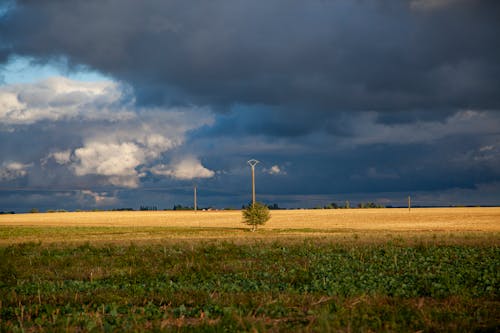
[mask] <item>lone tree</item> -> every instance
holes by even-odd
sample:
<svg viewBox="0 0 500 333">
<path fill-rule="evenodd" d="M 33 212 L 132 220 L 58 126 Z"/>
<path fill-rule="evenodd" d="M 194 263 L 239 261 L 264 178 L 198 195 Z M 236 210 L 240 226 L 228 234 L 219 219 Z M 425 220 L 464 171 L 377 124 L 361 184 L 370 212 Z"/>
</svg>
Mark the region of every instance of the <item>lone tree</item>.
<svg viewBox="0 0 500 333">
<path fill-rule="evenodd" d="M 247 207 L 242 211 L 243 217 L 243 223 L 250 225 L 252 228 L 251 230 L 252 232 L 256 230 L 258 225 L 264 225 L 270 218 L 270 214 L 269 210 L 267 206 L 259 202 L 255 202 Z"/>
</svg>

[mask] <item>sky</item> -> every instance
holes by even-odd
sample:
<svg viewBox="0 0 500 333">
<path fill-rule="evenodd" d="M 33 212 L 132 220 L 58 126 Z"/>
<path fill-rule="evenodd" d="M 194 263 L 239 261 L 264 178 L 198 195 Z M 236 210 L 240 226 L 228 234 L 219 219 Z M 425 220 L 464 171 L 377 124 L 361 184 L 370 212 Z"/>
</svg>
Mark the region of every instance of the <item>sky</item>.
<svg viewBox="0 0 500 333">
<path fill-rule="evenodd" d="M 0 211 L 103 209 L 155 206 L 161 209 L 193 204 L 193 185 L 197 186 L 199 207 L 238 208 L 251 201 L 251 173 L 247 160 L 256 159 L 256 200 L 286 208 L 323 206 L 332 203 L 375 202 L 382 205 L 405 206 L 409 194 L 415 206 L 500 205 L 500 19 L 500 2 L 496 0 L 279 0 L 257 1 L 229 0 L 199 1 L 143 0 L 49 0 L 45 1 L 7 0 L 0 1 Z"/>
</svg>

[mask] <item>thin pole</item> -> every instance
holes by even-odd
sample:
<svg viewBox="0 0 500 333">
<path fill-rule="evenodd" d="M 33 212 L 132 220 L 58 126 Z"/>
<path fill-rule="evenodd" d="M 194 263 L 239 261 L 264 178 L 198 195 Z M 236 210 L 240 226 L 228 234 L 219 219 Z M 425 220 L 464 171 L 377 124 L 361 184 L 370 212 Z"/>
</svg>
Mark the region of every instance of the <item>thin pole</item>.
<svg viewBox="0 0 500 333">
<path fill-rule="evenodd" d="M 252 198 L 252 206 L 256 205 L 255 204 L 256 199 L 255 196 L 255 169 L 253 165 L 252 166 Z"/>
<path fill-rule="evenodd" d="M 252 207 L 255 206 L 256 199 L 255 190 L 255 165 L 260 162 L 254 159 L 252 159 L 247 162 L 251 167 L 252 177 Z"/>
<path fill-rule="evenodd" d="M 197 187 L 198 186 L 194 185 L 194 210 L 196 213 L 197 209 Z"/>
<path fill-rule="evenodd" d="M 408 207 L 409 213 L 411 210 L 411 198 L 412 197 L 408 196 Z"/>
</svg>

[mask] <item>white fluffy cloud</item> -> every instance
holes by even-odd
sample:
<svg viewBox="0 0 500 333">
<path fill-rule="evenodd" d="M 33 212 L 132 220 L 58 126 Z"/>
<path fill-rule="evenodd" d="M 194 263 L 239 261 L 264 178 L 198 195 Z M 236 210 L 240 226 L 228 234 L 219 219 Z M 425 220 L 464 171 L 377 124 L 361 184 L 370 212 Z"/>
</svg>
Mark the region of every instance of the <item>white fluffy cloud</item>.
<svg viewBox="0 0 500 333">
<path fill-rule="evenodd" d="M 96 192 L 89 190 L 82 190 L 77 193 L 78 199 L 81 203 L 85 204 L 86 203 L 90 200 L 92 201 L 92 204 L 95 204 L 99 206 L 103 206 L 108 205 L 115 204 L 119 201 L 118 200 L 115 196 L 110 196 L 109 193 L 105 192 Z"/>
<path fill-rule="evenodd" d="M 271 175 L 282 175 L 287 173 L 278 165 L 273 165 L 272 167 L 268 169 L 264 169 L 264 173 L 265 172 Z"/>
<path fill-rule="evenodd" d="M 160 164 L 153 167 L 150 171 L 155 175 L 167 176 L 182 180 L 190 180 L 196 178 L 210 178 L 214 176 L 214 171 L 208 169 L 202 165 L 200 161 L 196 157 L 189 156 L 174 162 L 169 165 Z"/>
<path fill-rule="evenodd" d="M 40 161 L 44 171 L 50 173 L 53 180 L 58 170 L 67 170 L 77 177 L 86 177 L 86 182 L 92 182 L 96 185 L 110 185 L 131 188 L 139 187 L 142 174 L 140 170 L 156 164 L 172 149 L 181 149 L 187 132 L 198 127 L 211 124 L 213 120 L 209 110 L 193 106 L 173 108 L 136 108 L 133 94 L 128 87 L 111 81 L 81 82 L 59 77 L 55 77 L 35 83 L 8 85 L 0 87 L 0 133 L 19 133 L 28 129 L 34 131 L 31 141 L 49 142 L 45 136 L 57 138 L 50 141 L 52 146 L 43 145 L 39 148 L 49 150 L 44 152 L 32 148 L 32 154 L 38 154 L 38 158 L 32 157 L 33 162 Z M 172 167 L 171 172 L 172 177 L 180 179 L 195 177 L 209 177 L 214 173 L 191 160 Z M 12 163 L 8 165 L 4 163 L 0 179 L 13 179 L 26 175 L 27 165 Z M 24 140 L 22 135 L 11 135 L 19 140 Z M 16 145 L 16 141 L 8 144 Z"/>
<path fill-rule="evenodd" d="M 7 181 L 14 180 L 14 179 L 23 177 L 27 175 L 27 169 L 33 165 L 29 164 L 25 164 L 17 162 L 4 162 L 1 167 L 0 170 L 0 180 Z"/>
<path fill-rule="evenodd" d="M 139 186 L 141 174 L 139 168 L 145 165 L 152 164 L 165 153 L 182 145 L 185 132 L 190 129 L 196 122 L 189 124 L 187 120 L 180 121 L 179 116 L 189 118 L 188 110 L 184 113 L 179 111 L 165 112 L 155 112 L 151 111 L 147 114 L 141 114 L 141 122 L 124 123 L 121 128 L 95 131 L 84 141 L 83 146 L 74 149 L 70 166 L 77 176 L 94 175 L 103 176 L 109 184 L 132 188 Z"/>
<path fill-rule="evenodd" d="M 69 150 L 57 151 L 50 154 L 49 154 L 45 160 L 49 158 L 53 158 L 56 162 L 57 163 L 61 165 L 67 164 L 71 162 L 71 150 L 67 149 Z"/>
<path fill-rule="evenodd" d="M 112 81 L 92 82 L 80 82 L 61 77 L 54 77 L 35 83 L 30 83 L 7 85 L 0 87 L 0 122 L 6 125 L 27 125 L 46 120 L 54 121 L 78 119 L 83 120 L 108 120 L 113 121 L 134 118 L 134 113 L 122 108 L 121 104 L 127 93 L 125 88 Z"/>
<path fill-rule="evenodd" d="M 105 176 L 112 185 L 131 187 L 138 187 L 138 176 L 135 168 L 140 165 L 145 158 L 143 150 L 135 144 L 131 142 L 120 143 L 107 143 L 91 141 L 85 144 L 84 147 L 78 148 L 74 151 L 76 161 L 72 166 L 74 171 L 77 176 L 89 175 L 90 174 Z"/>
</svg>

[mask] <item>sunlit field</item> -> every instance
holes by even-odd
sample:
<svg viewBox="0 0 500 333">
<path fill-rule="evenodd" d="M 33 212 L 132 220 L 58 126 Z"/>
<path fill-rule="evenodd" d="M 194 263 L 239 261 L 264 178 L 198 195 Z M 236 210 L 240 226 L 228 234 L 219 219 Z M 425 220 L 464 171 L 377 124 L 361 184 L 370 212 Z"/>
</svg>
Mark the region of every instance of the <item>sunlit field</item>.
<svg viewBox="0 0 500 333">
<path fill-rule="evenodd" d="M 243 224 L 240 211 L 85 212 L 0 215 L 0 332 L 23 331 L 98 331 L 262 331 L 343 332 L 387 331 L 392 332 L 469 332 L 474 331 L 497 332 L 500 328 L 500 208 L 428 208 L 424 209 L 271 210 L 272 219 L 253 233 Z"/>
<path fill-rule="evenodd" d="M 470 239 L 479 236 L 497 237 L 500 230 L 500 208 L 419 208 L 415 209 L 374 209 L 286 210 L 271 211 L 271 220 L 259 228 L 259 232 L 248 234 L 248 227 L 243 224 L 240 211 L 150 211 L 124 212 L 88 212 L 0 215 L 0 245 L 28 241 L 55 242 L 86 241 L 140 241 L 187 238 L 241 238 L 260 238 L 284 236 L 312 236 L 344 238 L 354 235 L 361 238 L 379 238 L 383 236 L 396 235 L 400 237 L 412 237 L 430 235 L 437 237 L 452 235 L 465 236 Z"/>
</svg>

